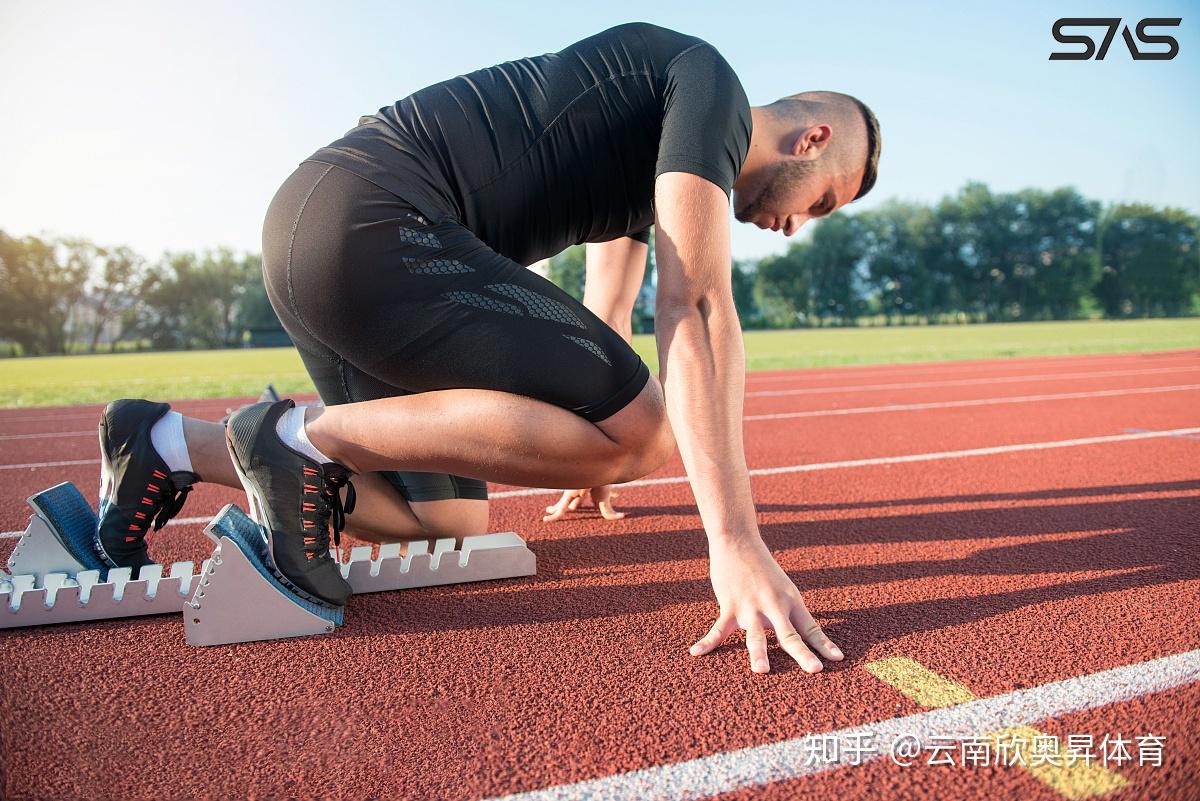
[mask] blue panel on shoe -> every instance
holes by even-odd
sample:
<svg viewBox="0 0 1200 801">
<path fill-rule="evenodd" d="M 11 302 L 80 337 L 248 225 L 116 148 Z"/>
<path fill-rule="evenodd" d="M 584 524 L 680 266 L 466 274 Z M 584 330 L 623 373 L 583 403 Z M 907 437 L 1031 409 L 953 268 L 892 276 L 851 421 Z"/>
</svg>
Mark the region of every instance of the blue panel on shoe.
<svg viewBox="0 0 1200 801">
<path fill-rule="evenodd" d="M 87 501 L 71 482 L 63 482 L 33 496 L 28 500 L 50 524 L 50 528 L 65 550 L 77 561 L 88 569 L 97 570 L 107 573 L 109 567 L 96 552 L 95 540 L 98 523 L 97 517 Z"/>
<path fill-rule="evenodd" d="M 289 589 L 278 579 L 267 565 L 267 546 L 260 526 L 235 505 L 230 505 L 227 511 L 214 520 L 211 526 L 215 534 L 227 537 L 237 545 L 263 579 L 299 606 L 309 612 L 333 623 L 338 626 L 342 625 L 344 616 L 344 607 L 338 607 L 305 599 Z"/>
</svg>

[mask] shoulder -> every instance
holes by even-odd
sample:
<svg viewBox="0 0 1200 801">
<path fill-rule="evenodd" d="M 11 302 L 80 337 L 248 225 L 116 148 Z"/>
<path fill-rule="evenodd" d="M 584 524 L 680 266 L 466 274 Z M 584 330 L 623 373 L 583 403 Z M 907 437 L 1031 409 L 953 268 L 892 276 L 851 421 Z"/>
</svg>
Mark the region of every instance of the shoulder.
<svg viewBox="0 0 1200 801">
<path fill-rule="evenodd" d="M 698 37 L 646 22 L 629 22 L 609 28 L 579 42 L 575 46 L 587 44 L 614 46 L 631 53 L 644 52 L 653 55 L 660 64 L 664 64 L 679 54 L 694 46 L 708 44 Z"/>
</svg>

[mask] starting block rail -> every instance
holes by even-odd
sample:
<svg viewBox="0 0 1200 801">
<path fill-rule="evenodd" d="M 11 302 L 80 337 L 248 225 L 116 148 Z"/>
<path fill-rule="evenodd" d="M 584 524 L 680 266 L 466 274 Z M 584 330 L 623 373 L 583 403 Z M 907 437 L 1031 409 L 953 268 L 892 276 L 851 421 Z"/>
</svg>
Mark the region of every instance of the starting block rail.
<svg viewBox="0 0 1200 801">
<path fill-rule="evenodd" d="M 95 513 L 69 481 L 39 493 L 28 500 L 34 514 L 8 561 L 9 572 L 0 571 L 0 629 L 183 612 L 187 642 L 194 645 L 213 645 L 329 633 L 342 624 L 344 609 L 304 600 L 279 582 L 267 564 L 266 540 L 260 527 L 233 503 L 222 509 L 204 529 L 217 548 L 196 574 L 193 562 L 173 563 L 165 576 L 162 564 L 144 565 L 133 580 L 130 568 L 104 568 L 94 550 Z M 422 540 L 381 545 L 374 559 L 371 546 L 354 547 L 340 569 L 356 594 L 398 590 L 535 575 L 537 558 L 516 532 L 466 536 L 458 549 L 453 538 Z"/>
<path fill-rule="evenodd" d="M 195 575 L 193 562 L 173 563 L 164 577 L 164 565 L 155 564 L 142 567 L 134 580 L 130 568 L 106 568 L 95 553 L 93 540 L 98 520 L 86 501 L 72 484 L 67 481 L 28 498 L 32 513 L 28 526 L 8 559 L 8 572 L 0 571 L 0 629 L 180 612 L 192 594 Z"/>
</svg>

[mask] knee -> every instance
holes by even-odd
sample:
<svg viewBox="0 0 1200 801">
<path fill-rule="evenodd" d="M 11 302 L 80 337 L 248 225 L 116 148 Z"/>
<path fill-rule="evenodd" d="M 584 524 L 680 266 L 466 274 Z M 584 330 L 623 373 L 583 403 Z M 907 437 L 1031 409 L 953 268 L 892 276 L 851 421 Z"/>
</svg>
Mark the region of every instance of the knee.
<svg viewBox="0 0 1200 801">
<path fill-rule="evenodd" d="M 630 436 L 624 444 L 624 453 L 618 470 L 619 476 L 611 483 L 620 483 L 637 479 L 655 471 L 661 467 L 674 456 L 676 444 L 664 407 L 659 407 L 656 414 L 648 418 L 636 435 Z"/>
</svg>

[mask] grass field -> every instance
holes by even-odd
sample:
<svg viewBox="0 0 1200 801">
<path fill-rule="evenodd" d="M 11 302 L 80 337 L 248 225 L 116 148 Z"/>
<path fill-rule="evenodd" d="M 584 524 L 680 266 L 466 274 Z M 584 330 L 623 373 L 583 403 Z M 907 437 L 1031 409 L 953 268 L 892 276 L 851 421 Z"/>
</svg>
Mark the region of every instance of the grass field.
<svg viewBox="0 0 1200 801">
<path fill-rule="evenodd" d="M 885 328 L 819 329 L 746 332 L 746 344 L 749 370 L 780 369 L 846 365 L 994 358 L 1025 356 L 1171 350 L 1200 347 L 1200 319 L 1101 321 Z M 0 407 L 34 406 L 100 402 L 128 396 L 174 399 L 257 395 L 265 383 L 272 382 L 281 393 L 312 392 L 312 386 L 294 349 L 267 349 L 152 353 L 0 359 Z M 638 336 L 634 346 L 653 369 L 658 365 L 653 336 Z"/>
</svg>

